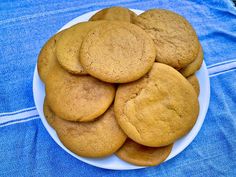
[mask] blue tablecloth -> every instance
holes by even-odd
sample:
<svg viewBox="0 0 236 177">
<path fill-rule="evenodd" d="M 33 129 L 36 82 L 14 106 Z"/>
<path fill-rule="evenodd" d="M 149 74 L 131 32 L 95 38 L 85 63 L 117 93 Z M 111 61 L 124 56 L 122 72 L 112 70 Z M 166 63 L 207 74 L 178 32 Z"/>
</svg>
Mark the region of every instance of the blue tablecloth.
<svg viewBox="0 0 236 177">
<path fill-rule="evenodd" d="M 231 2 L 226 0 L 211 0 L 207 1 L 201 0 L 191 1 L 163 0 L 155 1 L 127 0 L 103 1 L 93 0 L 89 1 L 67 0 L 59 1 L 21 1 L 14 0 L 10 1 L 0 1 L 0 176 L 26 177 L 31 176 L 83 176 L 88 177 L 101 176 L 105 177 L 124 176 L 130 177 L 141 176 L 153 177 L 158 176 L 200 176 L 236 176 L 236 10 Z M 173 159 L 157 167 L 128 171 L 116 171 L 100 169 L 86 164 L 74 158 L 59 147 L 51 138 L 43 126 L 36 111 L 33 99 L 32 88 L 33 73 L 39 51 L 46 40 L 65 24 L 72 19 L 87 12 L 113 5 L 118 5 L 138 9 L 163 8 L 172 10 L 181 14 L 189 20 L 196 30 L 204 50 L 206 64 L 209 69 L 211 85 L 211 100 L 209 110 L 202 128 L 195 140 L 183 152 Z"/>
</svg>

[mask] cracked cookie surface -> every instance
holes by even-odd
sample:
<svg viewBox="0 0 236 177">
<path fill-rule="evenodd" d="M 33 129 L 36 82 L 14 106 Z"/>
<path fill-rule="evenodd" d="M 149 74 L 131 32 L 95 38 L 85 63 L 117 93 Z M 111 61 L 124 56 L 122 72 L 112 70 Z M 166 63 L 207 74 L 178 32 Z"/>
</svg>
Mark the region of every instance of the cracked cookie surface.
<svg viewBox="0 0 236 177">
<path fill-rule="evenodd" d="M 64 70 L 58 63 L 51 70 L 46 80 L 46 90 L 47 100 L 48 104 L 55 114 L 62 118 L 66 120 L 75 121 L 88 121 L 92 120 L 96 118 L 105 112 L 113 101 L 115 94 L 115 88 L 113 84 L 105 83 L 97 79 L 87 75 L 82 77 L 82 75 L 78 76 L 73 75 Z"/>
<path fill-rule="evenodd" d="M 163 162 L 168 157 L 171 152 L 173 145 L 173 144 L 163 147 L 149 147 L 141 145 L 128 138 L 122 146 L 116 153 L 117 156 L 123 160 L 130 163 L 141 166 L 154 166 L 159 164 Z"/>
<path fill-rule="evenodd" d="M 153 147 L 157 147 L 169 145 L 189 132 L 195 123 L 199 112 L 199 105 L 197 95 L 191 85 L 178 71 L 167 65 L 159 63 L 154 63 L 153 67 L 146 76 L 137 81 L 121 85 L 117 89 L 114 106 L 114 109 L 117 121 L 129 138 L 142 145 Z"/>
<path fill-rule="evenodd" d="M 59 138 L 64 145 L 73 152 L 80 156 L 91 157 L 102 157 L 110 155 L 116 151 L 122 146 L 125 141 L 127 137 L 116 122 L 113 110 L 113 106 L 111 106 L 105 113 L 93 121 L 87 122 L 73 122 L 64 120 L 57 116 L 49 109 L 47 110 L 51 111 L 50 115 L 53 115 L 54 123 L 54 128 Z"/>
<path fill-rule="evenodd" d="M 79 51 L 83 40 L 89 31 L 99 24 L 103 23 L 100 21 L 98 22 L 82 22 L 75 25 L 65 31 L 57 42 L 56 45 L 56 53 L 58 61 L 62 66 L 65 69 L 70 72 L 74 74 L 87 74 L 87 73 L 81 65 L 79 61 Z"/>
<path fill-rule="evenodd" d="M 133 22 L 133 20 L 137 15 L 132 11 L 127 8 L 121 7 L 115 6 L 117 7 L 112 7 L 103 9 L 98 12 L 92 16 L 89 20 L 90 21 L 104 20 L 119 21 Z"/>
<path fill-rule="evenodd" d="M 167 10 L 159 9 L 153 9 L 145 12 L 137 16 L 134 20 L 134 24 L 138 25 L 143 29 L 150 35 L 154 42 L 156 47 L 157 56 L 156 57 L 156 61 L 167 64 L 177 69 L 183 68 L 193 61 L 197 56 L 199 49 L 198 39 L 195 31 L 188 21 L 183 17 L 173 12 Z"/>
<path fill-rule="evenodd" d="M 156 56 L 154 43 L 150 37 L 139 27 L 130 23 L 109 21 L 98 26 L 95 29 L 91 30 L 84 40 L 80 52 L 80 61 L 82 65 L 89 74 L 97 78 L 106 82 L 117 83 L 124 83 L 133 81 L 138 79 L 147 73 L 151 68 L 154 62 Z"/>
</svg>

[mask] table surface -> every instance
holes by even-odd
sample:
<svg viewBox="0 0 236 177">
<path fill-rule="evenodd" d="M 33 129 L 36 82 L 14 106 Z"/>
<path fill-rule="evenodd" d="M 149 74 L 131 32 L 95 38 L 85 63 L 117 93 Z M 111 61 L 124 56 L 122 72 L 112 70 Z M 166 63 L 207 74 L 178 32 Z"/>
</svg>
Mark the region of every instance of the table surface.
<svg viewBox="0 0 236 177">
<path fill-rule="evenodd" d="M 0 176 L 103 176 L 107 177 L 122 176 L 130 177 L 135 176 L 206 176 L 236 176 L 236 82 L 236 10 L 231 0 L 211 0 L 207 1 L 199 0 L 194 1 L 166 0 L 153 1 L 129 0 L 102 1 L 92 0 L 79 1 L 75 0 L 68 1 L 64 0 L 58 2 L 54 0 L 30 1 L 0 1 Z M 45 42 L 68 21 L 87 12 L 115 5 L 144 10 L 154 8 L 162 8 L 172 10 L 182 15 L 191 22 L 197 33 L 204 50 L 204 59 L 207 65 L 210 76 L 211 86 L 211 99 L 209 109 L 203 126 L 195 140 L 178 156 L 159 166 L 139 170 L 125 171 L 116 171 L 100 169 L 86 164 L 72 157 L 59 147 L 47 133 L 40 120 L 33 100 L 32 85 L 33 73 L 39 51 Z"/>
</svg>

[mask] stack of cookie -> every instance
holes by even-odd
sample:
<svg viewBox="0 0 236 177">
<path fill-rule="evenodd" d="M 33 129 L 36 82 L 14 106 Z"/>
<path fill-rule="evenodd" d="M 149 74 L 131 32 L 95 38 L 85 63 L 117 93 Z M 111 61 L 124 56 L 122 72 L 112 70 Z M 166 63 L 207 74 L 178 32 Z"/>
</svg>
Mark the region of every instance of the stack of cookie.
<svg viewBox="0 0 236 177">
<path fill-rule="evenodd" d="M 194 74 L 201 66 L 203 59 L 203 52 L 195 31 L 186 19 L 174 12 L 158 9 L 149 10 L 137 16 L 134 12 L 122 7 L 114 7 L 100 10 L 87 22 L 82 22 L 62 31 L 51 38 L 43 47 L 38 57 L 38 72 L 41 79 L 46 85 L 46 95 L 44 103 L 44 113 L 48 122 L 55 130 L 60 140 L 68 149 L 81 156 L 94 158 L 108 156 L 114 153 L 120 158 L 135 165 L 148 166 L 157 165 L 164 161 L 170 153 L 174 142 L 188 133 L 196 122 L 199 112 L 199 105 L 198 101 L 199 87 L 198 80 Z"/>
</svg>

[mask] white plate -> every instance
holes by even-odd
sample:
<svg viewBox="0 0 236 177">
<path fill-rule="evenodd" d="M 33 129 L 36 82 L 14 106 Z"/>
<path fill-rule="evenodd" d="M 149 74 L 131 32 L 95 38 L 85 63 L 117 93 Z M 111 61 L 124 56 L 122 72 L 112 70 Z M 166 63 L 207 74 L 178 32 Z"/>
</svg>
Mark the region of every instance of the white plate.
<svg viewBox="0 0 236 177">
<path fill-rule="evenodd" d="M 33 92 L 35 104 L 40 116 L 44 126 L 50 135 L 59 146 L 67 152 L 76 158 L 84 162 L 94 166 L 107 169 L 124 170 L 146 168 L 142 166 L 136 166 L 125 162 L 121 160 L 114 155 L 104 158 L 97 158 L 99 159 L 91 158 L 87 158 L 81 157 L 75 154 L 66 148 L 60 141 L 55 131 L 50 127 L 45 118 L 43 112 L 43 105 L 45 94 L 45 88 L 44 83 L 40 80 L 37 69 L 37 64 L 34 71 L 33 86 Z M 177 141 L 174 145 L 172 150 L 166 161 L 174 157 L 181 152 L 191 143 L 198 133 L 202 125 L 206 115 L 208 108 L 210 97 L 210 86 L 208 72 L 204 61 L 200 69 L 196 74 L 200 84 L 200 93 L 199 98 L 200 108 L 200 112 L 196 123 L 192 130 L 185 136 Z M 86 21 L 97 11 L 93 11 L 80 16 L 72 20 L 62 27 L 59 31 L 67 28 L 79 22 Z M 132 9 L 131 10 L 138 14 L 142 13 L 144 11 Z"/>
</svg>

